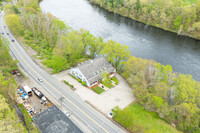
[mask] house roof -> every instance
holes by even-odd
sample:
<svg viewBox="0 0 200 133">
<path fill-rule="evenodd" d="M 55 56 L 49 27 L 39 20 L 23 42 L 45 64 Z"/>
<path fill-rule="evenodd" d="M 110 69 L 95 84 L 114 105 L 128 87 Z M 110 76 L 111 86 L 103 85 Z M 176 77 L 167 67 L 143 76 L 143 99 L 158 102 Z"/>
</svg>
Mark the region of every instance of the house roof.
<svg viewBox="0 0 200 133">
<path fill-rule="evenodd" d="M 82 133 L 82 131 L 66 116 L 58 107 L 54 105 L 48 109 L 47 109 L 39 114 L 33 117 L 33 120 L 39 129 L 42 133 Z"/>
<path fill-rule="evenodd" d="M 113 72 L 116 69 L 103 57 L 99 57 L 101 58 L 96 58 L 92 60 L 89 60 L 77 66 L 76 68 L 78 68 L 87 79 L 89 83 L 92 83 L 100 79 L 101 79 L 101 75 L 103 71 L 107 71 L 109 73 Z"/>
</svg>

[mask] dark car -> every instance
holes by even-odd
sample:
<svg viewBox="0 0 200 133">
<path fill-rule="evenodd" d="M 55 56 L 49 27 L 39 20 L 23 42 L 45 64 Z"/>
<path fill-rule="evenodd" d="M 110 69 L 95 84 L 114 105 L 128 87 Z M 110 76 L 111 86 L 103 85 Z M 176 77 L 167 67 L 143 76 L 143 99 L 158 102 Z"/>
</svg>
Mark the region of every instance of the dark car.
<svg viewBox="0 0 200 133">
<path fill-rule="evenodd" d="M 4 34 L 4 32 L 1 33 Z"/>
<path fill-rule="evenodd" d="M 6 26 L 3 27 L 6 28 Z"/>
<path fill-rule="evenodd" d="M 12 38 L 12 42 L 15 42 L 14 38 L 13 40 Z"/>
<path fill-rule="evenodd" d="M 9 33 L 6 34 L 9 35 Z"/>
<path fill-rule="evenodd" d="M 41 99 L 44 95 L 35 87 L 33 87 L 32 90 L 35 94 L 36 95 Z"/>
</svg>

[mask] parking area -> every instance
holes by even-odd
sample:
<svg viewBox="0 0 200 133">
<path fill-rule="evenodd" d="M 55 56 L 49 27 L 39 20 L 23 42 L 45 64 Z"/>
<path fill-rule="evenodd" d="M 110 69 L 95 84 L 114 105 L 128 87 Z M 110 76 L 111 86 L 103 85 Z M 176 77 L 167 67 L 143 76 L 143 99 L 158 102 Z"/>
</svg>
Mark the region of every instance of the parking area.
<svg viewBox="0 0 200 133">
<path fill-rule="evenodd" d="M 15 74 L 13 76 L 18 84 L 19 86 L 16 91 L 17 93 L 17 103 L 19 104 L 23 104 L 23 105 L 27 110 L 27 112 L 33 116 L 34 116 L 47 109 L 48 109 L 48 107 L 52 106 L 52 104 L 44 95 L 40 95 L 38 94 L 43 94 L 39 91 L 40 89 L 36 83 L 31 81 L 31 79 L 27 78 L 28 79 L 23 79 L 22 77 Z M 30 88 L 32 96 L 29 96 L 27 94 L 27 89 L 29 90 Z M 35 87 L 38 91 L 38 93 L 37 94 L 31 89 Z"/>
<path fill-rule="evenodd" d="M 18 103 L 22 103 L 29 113 L 33 115 L 32 116 L 36 115 L 45 110 L 50 106 L 51 106 L 51 102 L 47 99 L 46 98 L 46 102 L 44 102 L 33 92 L 32 91 L 32 96 L 28 96 L 28 98 L 23 100 L 23 97 L 20 96 L 22 95 L 18 93 L 17 95 L 17 99 Z M 16 91 L 19 92 L 19 89 Z"/>
<path fill-rule="evenodd" d="M 76 87 L 75 91 L 83 100 L 89 102 L 93 106 L 99 110 L 107 115 L 107 114 L 112 111 L 110 110 L 116 106 L 118 106 L 123 109 L 124 108 L 128 105 L 135 100 L 135 98 L 132 92 L 132 90 L 131 88 L 125 80 L 121 76 L 116 73 L 115 76 L 118 79 L 119 83 L 119 84 L 112 88 L 107 90 L 100 94 L 98 94 L 84 86 L 76 80 L 69 75 L 69 71 L 71 70 L 68 70 L 52 75 L 60 81 L 65 80 L 69 82 L 74 85 L 75 89 Z"/>
</svg>

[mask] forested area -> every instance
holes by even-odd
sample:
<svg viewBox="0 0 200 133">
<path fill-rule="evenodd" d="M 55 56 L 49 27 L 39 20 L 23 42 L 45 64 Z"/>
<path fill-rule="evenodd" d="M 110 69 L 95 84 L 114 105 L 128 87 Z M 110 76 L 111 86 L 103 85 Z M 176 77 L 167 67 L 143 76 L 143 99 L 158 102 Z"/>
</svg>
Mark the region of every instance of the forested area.
<svg viewBox="0 0 200 133">
<path fill-rule="evenodd" d="M 14 101 L 16 97 L 16 91 L 17 85 L 14 79 L 10 73 L 10 69 L 11 70 L 17 67 L 16 62 L 17 61 L 13 61 L 9 53 L 9 49 L 4 44 L 7 42 L 2 41 L 0 35 L 0 132 L 21 132 L 19 133 L 27 132 L 26 128 L 24 127 L 15 111 L 13 107 L 12 107 L 15 103 Z"/>
<path fill-rule="evenodd" d="M 76 65 L 81 62 L 96 57 L 101 54 L 107 56 L 109 61 L 113 63 L 113 65 L 120 69 L 121 62 L 128 57 L 130 53 L 127 46 L 118 43 L 113 41 L 104 42 L 101 37 L 96 37 L 91 34 L 87 31 L 80 29 L 80 31 L 75 31 L 62 21 L 61 21 L 49 13 L 45 14 L 41 12 L 37 1 L 33 0 L 19 0 L 16 6 L 12 5 L 7 5 L 5 8 L 6 15 L 5 20 L 10 29 L 14 35 L 21 39 L 23 43 L 27 44 L 37 51 L 40 59 L 44 59 L 43 62 L 44 64 L 53 69 L 53 73 L 56 73 Z M 112 53 L 109 52 L 112 51 Z"/>
<path fill-rule="evenodd" d="M 6 15 L 5 20 L 10 29 L 18 39 L 22 40 L 23 43 L 27 44 L 37 51 L 44 64 L 53 69 L 53 73 L 56 73 L 66 69 L 77 65 L 77 64 L 86 60 L 100 56 L 106 57 L 108 61 L 112 63 L 125 78 L 133 89 L 133 93 L 137 98 L 139 103 L 143 105 L 148 110 L 154 111 L 158 113 L 159 117 L 167 121 L 168 123 L 176 125 L 178 129 L 187 132 L 200 132 L 200 112 L 199 108 L 200 104 L 200 83 L 194 80 L 191 75 L 186 75 L 175 73 L 170 65 L 165 66 L 154 61 L 133 57 L 135 56 L 130 56 L 130 52 L 128 46 L 120 44 L 112 40 L 104 42 L 102 38 L 93 36 L 90 32 L 82 29 L 79 31 L 75 31 L 62 21 L 61 21 L 49 13 L 45 14 L 41 12 L 37 1 L 33 0 L 19 0 L 17 5 L 7 5 L 5 8 Z M 125 121 L 122 119 L 118 119 L 118 122 L 123 124 L 123 126 L 130 125 L 130 118 Z M 142 1 L 137 0 L 140 6 L 137 13 L 141 12 Z M 129 118 L 130 113 L 126 113 L 123 118 Z M 188 27 L 192 26 L 193 19 L 191 19 Z M 156 4 L 151 8 L 158 10 Z M 119 6 L 118 10 L 127 9 Z M 174 20 L 171 25 L 177 24 Z M 142 13 L 138 18 L 143 17 Z M 170 5 L 170 9 L 175 6 Z M 146 20 L 150 21 L 151 17 Z M 183 2 L 187 4 L 188 6 L 188 2 Z M 162 9 L 162 6 L 158 6 Z M 163 18 L 158 20 L 164 20 Z M 170 20 L 166 19 L 170 22 Z"/>
<path fill-rule="evenodd" d="M 200 104 L 200 83 L 194 80 L 191 75 L 186 75 L 173 72 L 172 68 L 169 64 L 165 66 L 152 60 L 148 60 L 132 56 L 124 65 L 124 71 L 123 75 L 127 80 L 130 85 L 133 89 L 133 94 L 135 94 L 139 103 L 143 105 L 147 110 L 157 112 L 160 118 L 165 119 L 169 123 L 176 125 L 178 129 L 187 132 L 200 132 L 200 108 L 199 110 Z M 126 117 L 130 117 L 127 113 Z"/>
<path fill-rule="evenodd" d="M 101 7 L 105 8 L 110 11 L 132 19 L 135 20 L 139 21 L 146 24 L 154 26 L 183 35 L 189 36 L 200 40 L 200 2 L 199 0 L 89 0 L 93 3 L 100 5 Z"/>
</svg>

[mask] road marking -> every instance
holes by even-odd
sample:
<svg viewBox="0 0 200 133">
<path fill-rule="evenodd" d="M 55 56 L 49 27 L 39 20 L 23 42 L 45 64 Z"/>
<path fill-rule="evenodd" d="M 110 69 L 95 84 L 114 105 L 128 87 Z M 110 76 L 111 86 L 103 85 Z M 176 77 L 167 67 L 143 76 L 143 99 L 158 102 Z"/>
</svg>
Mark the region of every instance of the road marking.
<svg viewBox="0 0 200 133">
<path fill-rule="evenodd" d="M 65 96 L 63 96 L 64 98 L 74 106 L 87 117 L 91 120 L 101 128 L 107 133 L 110 133 L 104 128 L 97 122 L 93 119 L 87 114 L 76 105 Z M 41 75 L 36 72 L 26 61 L 19 52 L 16 48 L 14 44 L 13 46 L 13 43 L 7 35 L 3 27 L 2 26 L 2 20 L 4 19 L 1 19 L 1 26 L 7 38 L 11 44 L 17 52 L 19 55 L 29 67 L 30 69 L 31 67 L 32 71 L 34 71 L 36 75 L 37 75 L 41 78 L 42 78 Z M 48 80 L 43 79 L 46 83 L 54 89 L 57 93 L 62 94 L 61 92 L 60 92 L 47 81 Z"/>
</svg>

